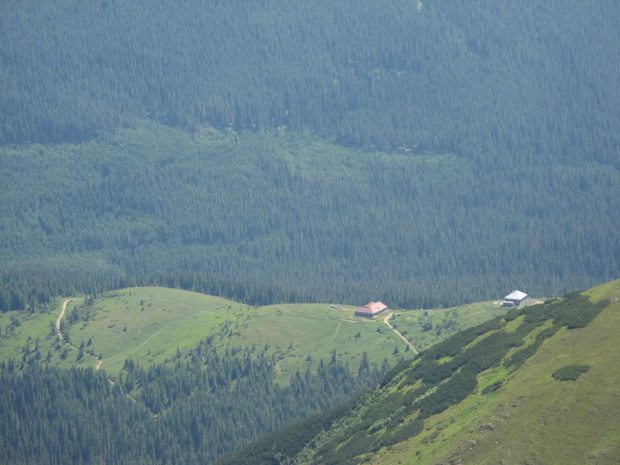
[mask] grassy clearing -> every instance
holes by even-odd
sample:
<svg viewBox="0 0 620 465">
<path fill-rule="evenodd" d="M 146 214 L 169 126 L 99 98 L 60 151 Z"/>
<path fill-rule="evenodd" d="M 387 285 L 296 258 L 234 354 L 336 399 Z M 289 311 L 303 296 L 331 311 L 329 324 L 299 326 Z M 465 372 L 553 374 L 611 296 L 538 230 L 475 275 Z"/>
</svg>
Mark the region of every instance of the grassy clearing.
<svg viewBox="0 0 620 465">
<path fill-rule="evenodd" d="M 54 324 L 60 313 L 60 308 L 63 301 L 58 301 L 57 311 L 46 313 L 10 312 L 0 313 L 0 361 L 7 361 L 10 359 L 21 361 L 24 357 L 24 348 L 29 347 L 33 352 L 37 344 L 38 338 L 39 351 L 44 358 L 49 350 L 54 350 L 57 340 Z"/>
<path fill-rule="evenodd" d="M 413 357 L 404 344 L 381 320 L 368 320 L 354 317 L 354 306 L 333 308 L 328 304 L 298 304 L 270 306 L 256 308 L 220 298 L 186 291 L 160 288 L 132 288 L 109 293 L 86 305 L 87 298 L 79 297 L 69 303 L 65 316 L 66 332 L 74 346 L 79 346 L 84 341 L 86 351 L 102 357 L 104 369 L 113 377 L 119 372 L 128 356 L 143 365 L 162 363 L 173 358 L 177 352 L 193 347 L 202 339 L 211 338 L 213 344 L 223 352 L 234 347 L 268 346 L 270 351 L 277 358 L 280 383 L 285 383 L 296 370 L 317 367 L 321 359 L 329 361 L 335 352 L 338 359 L 357 369 L 365 351 L 370 363 L 380 366 L 385 358 L 393 365 L 402 357 Z M 44 358 L 49 350 L 52 356 L 49 363 L 58 366 L 97 366 L 97 359 L 86 354 L 82 360 L 77 360 L 78 351 L 65 344 L 60 344 L 51 329 L 61 312 L 62 303 L 59 299 L 56 310 L 48 314 L 19 314 L 12 312 L 0 315 L 1 328 L 9 328 L 12 316 L 20 322 L 19 326 L 11 328 L 10 335 L 0 338 L 0 360 L 21 360 L 27 343 L 34 349 L 34 341 L 39 338 L 40 352 Z"/>
<path fill-rule="evenodd" d="M 49 314 L 15 315 L 14 311 L 0 316 L 3 333 L 10 326 L 12 316 L 21 322 L 20 326 L 11 328 L 10 335 L 0 338 L 0 360 L 11 358 L 20 361 L 24 358 L 24 348 L 27 343 L 34 349 L 34 341 L 38 338 L 42 359 L 51 354 L 50 364 L 63 367 L 79 365 L 96 367 L 100 355 L 103 361 L 102 367 L 113 377 L 117 375 L 128 356 L 143 366 L 154 363 L 164 363 L 205 338 L 223 352 L 231 348 L 267 346 L 278 362 L 279 382 L 285 384 L 296 371 L 316 368 L 322 359 L 328 362 L 335 353 L 338 359 L 356 370 L 365 352 L 371 365 L 381 366 L 385 358 L 391 366 L 402 358 L 410 359 L 414 356 L 407 346 L 383 321 L 384 315 L 371 320 L 354 316 L 355 307 L 325 304 L 293 304 L 253 307 L 216 297 L 180 290 L 161 288 L 130 288 L 102 295 L 89 305 L 86 297 L 77 297 L 68 306 L 64 320 L 70 340 L 78 348 L 83 341 L 88 353 L 79 361 L 77 349 L 60 344 L 50 329 L 60 314 L 62 301 L 58 301 L 56 309 Z M 394 311 L 390 321 L 418 348 L 428 347 L 455 332 L 457 327 L 463 329 L 482 322 L 505 310 L 490 301 L 451 309 L 438 309 L 425 312 L 406 310 Z M 420 319 L 432 321 L 433 331 L 423 331 Z M 445 329 L 437 332 L 438 325 Z"/>
<path fill-rule="evenodd" d="M 234 345 L 270 344 L 279 359 L 278 366 L 283 380 L 288 379 L 297 369 L 304 370 L 317 365 L 321 359 L 330 360 L 334 353 L 338 359 L 354 368 L 358 367 L 365 351 L 370 363 L 380 366 L 386 358 L 390 364 L 395 364 L 400 357 L 412 358 L 413 354 L 406 351 L 406 345 L 380 320 L 368 320 L 361 318 L 353 318 L 355 307 L 344 307 L 332 308 L 327 304 L 290 304 L 256 308 L 252 316 L 243 321 L 239 332 L 233 335 L 227 343 Z M 394 354 L 396 347 L 399 353 Z"/>
<path fill-rule="evenodd" d="M 153 288 L 134 288 L 115 292 L 96 301 L 92 307 L 84 307 L 78 313 L 86 314 L 91 311 L 93 316 L 82 319 L 70 328 L 70 337 L 76 346 L 82 340 L 92 340 L 91 348 L 94 352 L 103 356 L 103 367 L 112 374 L 119 371 L 126 358 L 130 357 L 144 365 L 163 362 L 180 350 L 194 346 L 199 341 L 215 331 L 219 324 L 233 315 L 247 311 L 247 306 L 219 298 L 180 290 Z"/>
<path fill-rule="evenodd" d="M 470 304 L 453 308 L 426 310 L 397 310 L 390 321 L 393 326 L 409 339 L 417 350 L 425 350 L 458 332 L 486 321 L 493 317 L 507 313 L 509 309 L 495 302 L 490 301 Z"/>
</svg>

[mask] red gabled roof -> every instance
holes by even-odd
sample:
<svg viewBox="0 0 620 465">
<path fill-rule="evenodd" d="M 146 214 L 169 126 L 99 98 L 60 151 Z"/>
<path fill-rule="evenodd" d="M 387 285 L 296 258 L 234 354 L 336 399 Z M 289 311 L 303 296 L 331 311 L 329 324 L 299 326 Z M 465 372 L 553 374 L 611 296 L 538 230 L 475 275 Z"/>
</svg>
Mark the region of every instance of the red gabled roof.
<svg viewBox="0 0 620 465">
<path fill-rule="evenodd" d="M 381 302 L 370 302 L 364 306 L 357 309 L 355 313 L 359 313 L 371 315 L 375 315 L 387 309 L 387 306 Z"/>
</svg>

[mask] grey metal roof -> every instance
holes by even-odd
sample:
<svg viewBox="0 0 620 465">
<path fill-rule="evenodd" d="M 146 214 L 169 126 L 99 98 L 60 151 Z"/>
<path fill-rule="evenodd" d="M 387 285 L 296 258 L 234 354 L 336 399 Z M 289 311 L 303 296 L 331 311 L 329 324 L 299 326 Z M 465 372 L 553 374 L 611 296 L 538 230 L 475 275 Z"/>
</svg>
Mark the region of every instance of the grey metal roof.
<svg viewBox="0 0 620 465">
<path fill-rule="evenodd" d="M 513 292 L 508 295 L 503 299 L 508 300 L 523 300 L 526 296 L 527 298 L 527 294 L 518 290 L 514 290 Z"/>
</svg>

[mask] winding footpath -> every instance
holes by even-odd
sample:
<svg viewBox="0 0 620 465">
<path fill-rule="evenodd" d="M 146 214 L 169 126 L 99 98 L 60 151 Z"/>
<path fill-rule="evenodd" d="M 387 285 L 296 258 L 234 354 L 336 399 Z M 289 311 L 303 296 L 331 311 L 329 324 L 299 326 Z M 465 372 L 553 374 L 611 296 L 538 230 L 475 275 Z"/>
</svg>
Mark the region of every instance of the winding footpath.
<svg viewBox="0 0 620 465">
<path fill-rule="evenodd" d="M 388 313 L 383 320 L 385 324 L 401 338 L 410 348 L 417 356 L 419 353 L 415 347 L 411 344 L 411 342 L 396 329 L 389 323 L 389 319 L 391 318 L 392 314 L 393 313 Z"/>
<path fill-rule="evenodd" d="M 63 302 L 62 310 L 60 315 L 56 322 L 56 330 L 58 337 L 62 343 L 66 344 L 77 350 L 79 350 L 78 348 L 65 339 L 61 331 L 61 322 L 66 312 L 69 303 L 77 299 L 68 299 Z M 89 354 L 86 354 L 98 361 L 96 368 L 97 371 L 99 371 L 103 361 L 97 357 Z"/>
</svg>

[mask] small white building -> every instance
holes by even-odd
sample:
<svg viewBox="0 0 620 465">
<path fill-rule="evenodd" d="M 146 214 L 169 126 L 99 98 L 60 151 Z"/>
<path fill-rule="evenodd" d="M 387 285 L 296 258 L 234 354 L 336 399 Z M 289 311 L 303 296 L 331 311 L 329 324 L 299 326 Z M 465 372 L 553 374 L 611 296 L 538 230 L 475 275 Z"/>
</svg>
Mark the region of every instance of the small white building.
<svg viewBox="0 0 620 465">
<path fill-rule="evenodd" d="M 527 294 L 523 292 L 518 290 L 515 290 L 503 298 L 505 302 L 511 302 L 516 306 L 520 305 L 522 302 L 526 300 L 528 296 Z"/>
</svg>

